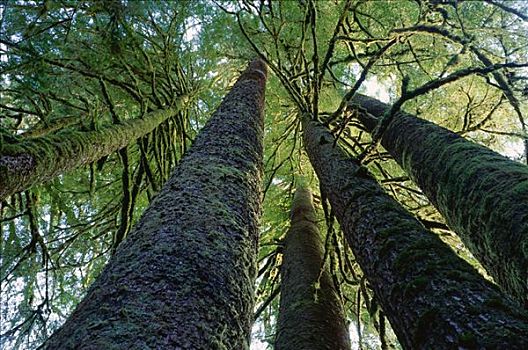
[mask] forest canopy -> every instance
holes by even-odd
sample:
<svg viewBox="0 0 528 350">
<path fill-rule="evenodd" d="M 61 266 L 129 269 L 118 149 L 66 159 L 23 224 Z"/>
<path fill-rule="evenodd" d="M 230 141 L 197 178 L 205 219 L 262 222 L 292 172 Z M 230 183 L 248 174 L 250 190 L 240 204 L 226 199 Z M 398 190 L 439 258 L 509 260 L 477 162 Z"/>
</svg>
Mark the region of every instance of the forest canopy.
<svg viewBox="0 0 528 350">
<path fill-rule="evenodd" d="M 528 2 L 496 0 L 471 1 L 409 0 L 385 1 L 348 0 L 248 1 L 199 0 L 193 1 L 29 1 L 1 1 L 0 5 L 0 348 L 33 349 L 43 344 L 68 318 L 158 194 L 224 98 L 252 60 L 258 58 L 268 66 L 264 113 L 262 201 L 254 293 L 254 319 L 251 346 L 257 349 L 274 348 L 280 300 L 281 268 L 294 193 L 300 186 L 312 191 L 323 250 L 321 271 L 326 269 L 342 304 L 353 349 L 402 348 L 374 291 L 370 277 L 360 266 L 336 217 L 336 211 L 314 170 L 303 139 L 307 117 L 325 126 L 341 149 L 375 178 L 387 193 L 488 280 L 497 282 L 514 299 L 526 300 L 526 294 L 500 279 L 501 273 L 487 267 L 495 263 L 495 250 L 489 263 L 485 248 L 471 240 L 471 227 L 480 223 L 463 223 L 472 213 L 443 197 L 432 197 L 441 185 L 417 182 L 421 172 L 407 152 L 395 157 L 387 139 L 395 122 L 414 117 L 444 128 L 468 140 L 507 157 L 508 161 L 486 153 L 481 162 L 502 162 L 488 190 L 509 193 L 511 202 L 527 202 L 525 169 L 528 162 Z M 457 183 L 474 180 L 437 174 L 453 192 L 486 202 L 484 191 L 466 193 Z M 479 214 L 507 227 L 493 212 L 521 213 L 507 204 Z M 440 159 L 439 170 L 452 163 L 449 150 Z M 514 187 L 515 182 L 500 183 L 510 174 L 526 187 Z M 366 113 L 379 119 L 375 121 L 361 116 Z"/>
</svg>

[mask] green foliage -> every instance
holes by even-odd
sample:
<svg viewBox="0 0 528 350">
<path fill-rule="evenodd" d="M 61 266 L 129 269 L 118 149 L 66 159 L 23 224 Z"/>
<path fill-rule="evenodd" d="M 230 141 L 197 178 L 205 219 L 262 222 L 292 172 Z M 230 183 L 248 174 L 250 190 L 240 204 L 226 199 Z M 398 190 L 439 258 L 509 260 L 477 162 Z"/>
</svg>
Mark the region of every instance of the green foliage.
<svg viewBox="0 0 528 350">
<path fill-rule="evenodd" d="M 526 63 L 527 21 L 505 9 L 484 1 L 445 2 L 431 1 L 164 1 L 65 1 L 7 1 L 0 4 L 0 150 L 27 137 L 57 134 L 64 130 L 93 130 L 138 117 L 151 110 L 170 107 L 181 94 L 189 95 L 189 107 L 127 147 L 128 165 L 116 153 L 8 198 L 0 204 L 0 320 L 3 324 L 0 345 L 9 348 L 36 348 L 66 319 L 110 257 L 115 237 L 123 222 L 123 211 L 132 226 L 171 173 L 199 130 L 209 118 L 248 60 L 259 54 L 271 66 L 266 95 L 264 201 L 260 243 L 256 301 L 260 341 L 273 343 L 278 300 L 276 291 L 280 282 L 281 241 L 286 231 L 291 197 L 300 176 L 318 193 L 318 182 L 303 151 L 299 117 L 306 113 L 327 122 L 351 156 L 362 154 L 373 142 L 350 111 L 339 109 L 350 89 L 398 101 L 405 80 L 407 92 L 464 68 L 487 66 L 479 53 L 493 63 Z M 467 76 L 404 103 L 403 109 L 455 131 L 486 146 L 525 162 L 526 158 L 522 143 L 527 135 L 524 120 L 528 87 L 526 68 L 511 67 L 499 71 L 519 105 L 518 113 L 493 74 Z M 328 207 L 323 193 L 315 199 L 324 212 L 319 219 L 325 233 L 326 261 L 333 271 L 335 284 L 339 286 L 350 321 L 357 330 L 355 340 L 365 348 L 397 346 L 390 329 L 384 332 L 384 318 Z M 424 222 L 445 223 L 438 213 L 384 150 L 376 147 L 366 165 L 387 191 Z M 462 256 L 477 264 L 455 235 L 445 227 L 433 229 Z M 526 14 L 526 2 L 496 2 Z M 418 292 L 426 281 L 415 280 L 408 292 Z M 460 343 L 470 346 L 473 341 L 470 334 L 462 336 Z M 122 205 L 127 191 L 133 197 L 130 206 Z M 131 180 L 124 190 L 123 172 Z M 423 328 L 427 325 L 429 315 L 424 315 Z M 384 334 L 378 342 L 376 334 Z"/>
</svg>

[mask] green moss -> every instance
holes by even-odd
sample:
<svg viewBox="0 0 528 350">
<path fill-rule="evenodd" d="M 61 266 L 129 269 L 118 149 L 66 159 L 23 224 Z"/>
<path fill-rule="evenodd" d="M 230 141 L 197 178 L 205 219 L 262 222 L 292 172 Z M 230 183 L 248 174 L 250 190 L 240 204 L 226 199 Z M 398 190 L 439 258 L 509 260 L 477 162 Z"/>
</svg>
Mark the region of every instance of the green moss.
<svg viewBox="0 0 528 350">
<path fill-rule="evenodd" d="M 419 276 L 407 284 L 404 291 L 404 297 L 409 298 L 420 293 L 421 292 L 426 289 L 430 281 L 431 280 L 427 277 L 423 276 Z"/>
<path fill-rule="evenodd" d="M 511 189 L 512 194 L 517 195 L 526 195 L 528 192 L 528 181 L 526 181 L 521 183 L 520 183 L 513 187 Z"/>
<path fill-rule="evenodd" d="M 476 336 L 472 333 L 468 332 L 463 332 L 465 333 L 460 334 L 458 338 L 458 342 L 461 346 L 472 349 L 477 348 L 478 345 Z"/>
<path fill-rule="evenodd" d="M 528 288 L 526 270 L 528 255 L 519 245 L 528 239 L 526 227 L 527 217 L 520 213 L 526 213 L 526 204 L 519 200 L 528 194 L 528 167 L 508 159 L 480 145 L 468 141 L 429 122 L 408 115 L 398 120 L 398 125 L 385 135 L 386 139 L 383 143 L 446 219 L 448 223 L 460 236 L 468 248 L 502 287 L 523 302 Z"/>
<path fill-rule="evenodd" d="M 399 235 L 405 235 L 405 233 L 414 230 L 416 230 L 416 223 L 412 222 L 402 222 L 397 225 L 392 225 L 388 227 L 383 228 L 378 231 L 378 235 L 380 238 L 385 239 L 392 236 Z M 393 205 L 390 209 L 394 210 Z"/>
<path fill-rule="evenodd" d="M 407 247 L 400 252 L 395 260 L 394 265 L 395 269 L 400 272 L 404 272 L 410 267 L 415 265 L 424 259 L 428 259 L 432 251 L 438 249 L 439 244 L 428 237 L 418 240 L 412 244 Z"/>
<path fill-rule="evenodd" d="M 34 184 L 49 180 L 55 176 L 95 161 L 125 146 L 134 140 L 150 132 L 171 115 L 170 111 L 156 111 L 149 114 L 144 118 L 124 122 L 118 125 L 111 125 L 96 131 L 73 130 L 69 129 L 53 134 L 40 137 L 25 139 L 16 144 L 2 145 L 2 156 L 14 156 L 26 155 L 32 159 L 31 167 L 19 161 L 13 168 L 0 167 L 0 199 L 14 193 L 25 189 Z"/>
<path fill-rule="evenodd" d="M 386 256 L 388 254 L 396 248 L 398 247 L 398 243 L 396 238 L 391 238 L 393 237 L 389 236 L 384 243 L 380 249 L 379 252 L 380 257 Z"/>
<path fill-rule="evenodd" d="M 445 276 L 446 274 L 446 278 L 457 281 L 461 281 L 468 280 L 468 278 L 474 278 L 474 273 L 472 272 L 456 269 L 457 270 L 451 269 L 447 271 L 446 270 Z"/>
<path fill-rule="evenodd" d="M 484 301 L 484 305 L 491 308 L 504 311 L 507 312 L 511 312 L 511 309 L 506 305 L 505 304 L 503 299 L 499 298 L 490 298 Z"/>
</svg>

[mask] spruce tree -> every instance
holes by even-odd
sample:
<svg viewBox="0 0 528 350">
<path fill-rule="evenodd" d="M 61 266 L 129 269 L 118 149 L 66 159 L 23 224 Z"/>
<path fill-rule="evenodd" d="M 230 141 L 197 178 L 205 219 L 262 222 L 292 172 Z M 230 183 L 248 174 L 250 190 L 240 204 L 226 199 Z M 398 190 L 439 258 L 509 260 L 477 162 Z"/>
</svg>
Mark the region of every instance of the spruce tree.
<svg viewBox="0 0 528 350">
<path fill-rule="evenodd" d="M 334 143 L 335 139 L 326 128 L 306 117 L 303 121 L 304 142 L 308 155 L 321 183 L 323 193 L 327 196 L 349 244 L 402 346 L 409 349 L 498 348 L 506 347 L 520 349 L 528 347 L 528 314 L 518 308 L 517 304 L 493 284 L 485 279 L 468 263 L 462 259 L 437 236 L 426 229 L 399 204 L 386 194 L 369 172 Z"/>
<path fill-rule="evenodd" d="M 183 108 L 183 101 L 177 106 L 151 112 L 141 118 L 104 127 L 99 130 L 90 131 L 74 130 L 67 129 L 61 132 L 43 136 L 23 139 L 18 142 L 5 144 L 0 151 L 0 201 L 13 194 L 27 189 L 33 185 L 48 181 L 58 175 L 84 165 L 88 165 L 121 149 L 147 135 L 168 119 L 178 113 Z"/>
<path fill-rule="evenodd" d="M 279 350 L 302 349 L 313 349 L 346 350 L 350 349 L 350 341 L 339 293 L 333 283 L 330 270 L 324 263 L 324 249 L 317 223 L 317 217 L 310 190 L 304 187 L 298 187 L 295 193 L 291 209 L 291 224 L 284 240 L 283 262 L 281 268 L 281 282 L 280 303 L 275 344 L 275 349 Z"/>
<path fill-rule="evenodd" d="M 500 286 L 523 304 L 528 306 L 528 166 L 509 159 L 483 146 L 470 141 L 449 130 L 404 112 L 399 112 L 387 126 L 381 137 L 381 143 L 409 175 L 444 217 L 449 226 L 457 233 L 468 248 Z M 379 121 L 390 108 L 380 101 L 358 94 L 351 103 L 360 107 L 358 117 L 367 130 L 371 132 L 375 129 Z"/>
<path fill-rule="evenodd" d="M 62 327 L 44 345 L 45 349 L 173 348 L 182 349 L 248 348 L 252 321 L 253 287 L 256 269 L 255 260 L 258 244 L 257 222 L 260 214 L 260 193 L 262 150 L 264 91 L 266 79 L 266 65 L 256 59 L 240 77 L 208 123 L 197 137 L 194 144 L 129 236 L 118 249 L 100 276 L 93 284 L 84 299 Z"/>
</svg>

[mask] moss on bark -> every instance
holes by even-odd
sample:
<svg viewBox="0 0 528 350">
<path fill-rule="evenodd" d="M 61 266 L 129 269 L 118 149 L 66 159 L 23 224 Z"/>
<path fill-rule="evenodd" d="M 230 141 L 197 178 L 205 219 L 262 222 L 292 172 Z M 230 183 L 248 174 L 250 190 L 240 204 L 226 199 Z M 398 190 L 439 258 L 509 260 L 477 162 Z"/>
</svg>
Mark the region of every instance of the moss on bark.
<svg viewBox="0 0 528 350">
<path fill-rule="evenodd" d="M 502 156 L 487 148 L 472 142 L 446 129 L 427 121 L 405 113 L 399 113 L 390 124 L 382 136 L 381 143 L 412 178 L 439 211 L 445 218 L 449 226 L 457 233 L 468 248 L 500 286 L 524 305 L 528 307 L 528 167 Z M 370 114 L 360 113 L 360 119 L 367 129 L 373 130 L 379 117 L 383 116 L 389 106 L 367 96 L 359 95 L 352 102 L 360 106 Z"/>
<path fill-rule="evenodd" d="M 143 118 L 129 121 L 125 121 L 118 125 L 109 126 L 96 131 L 65 130 L 60 132 L 45 136 L 25 139 L 15 144 L 2 144 L 0 150 L 0 201 L 8 196 L 28 188 L 35 184 L 47 181 L 58 175 L 84 165 L 91 163 L 124 147 L 140 137 L 149 133 L 178 111 L 179 107 L 160 110 L 149 113 Z"/>
<path fill-rule="evenodd" d="M 298 188 L 292 204 L 291 215 L 291 226 L 285 237 L 284 245 L 283 262 L 281 268 L 281 295 L 275 349 L 279 350 L 302 349 L 311 349 L 346 350 L 350 349 L 349 336 L 340 298 L 334 286 L 327 266 L 323 268 L 323 260 L 324 250 L 317 224 L 316 212 L 313 206 L 311 192 L 305 188 Z"/>
<path fill-rule="evenodd" d="M 410 349 L 497 349 L 508 348 L 523 349 L 528 347 L 528 314 L 518 307 L 517 303 L 493 284 L 487 281 L 470 265 L 458 256 L 434 234 L 426 229 L 399 204 L 382 190 L 374 178 L 353 159 L 349 158 L 339 147 L 334 147 L 333 137 L 327 129 L 312 121 L 306 119 L 303 124 L 305 146 L 310 159 L 350 246 L 403 347 Z"/>
<path fill-rule="evenodd" d="M 44 349 L 248 349 L 253 310 L 253 288 L 256 271 L 255 260 L 258 242 L 257 224 L 261 203 L 260 192 L 262 165 L 263 113 L 266 66 L 256 60 L 239 79 L 211 119 L 197 137 L 193 145 L 128 237 L 119 247 L 109 263 L 65 325 L 45 344 Z"/>
</svg>

